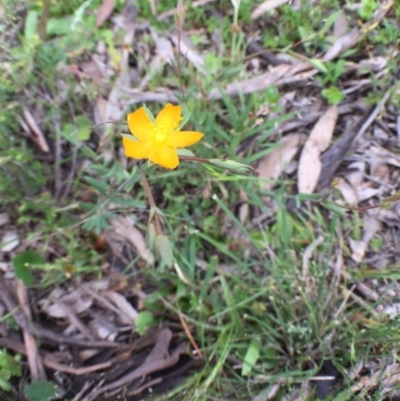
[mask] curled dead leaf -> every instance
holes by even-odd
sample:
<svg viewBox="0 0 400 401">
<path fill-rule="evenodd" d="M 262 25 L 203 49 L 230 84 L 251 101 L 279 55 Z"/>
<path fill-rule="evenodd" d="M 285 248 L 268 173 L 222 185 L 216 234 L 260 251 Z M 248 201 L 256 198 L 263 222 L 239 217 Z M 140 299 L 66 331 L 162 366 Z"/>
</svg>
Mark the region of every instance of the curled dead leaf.
<svg viewBox="0 0 400 401">
<path fill-rule="evenodd" d="M 319 119 L 313 128 L 308 139 L 307 140 L 302 152 L 299 163 L 298 176 L 298 189 L 300 193 L 312 193 L 316 187 L 321 171 L 322 166 L 320 158 L 320 154 L 327 149 L 333 134 L 338 116 L 337 106 L 335 105 L 327 109 L 327 110 Z"/>
<path fill-rule="evenodd" d="M 263 158 L 260 162 L 256 170 L 260 178 L 263 182 L 263 187 L 266 189 L 270 189 L 274 185 L 273 181 L 278 179 L 286 167 L 297 153 L 300 146 L 307 137 L 303 134 L 299 134 L 295 133 L 284 136 L 273 150 L 265 156 Z"/>
</svg>

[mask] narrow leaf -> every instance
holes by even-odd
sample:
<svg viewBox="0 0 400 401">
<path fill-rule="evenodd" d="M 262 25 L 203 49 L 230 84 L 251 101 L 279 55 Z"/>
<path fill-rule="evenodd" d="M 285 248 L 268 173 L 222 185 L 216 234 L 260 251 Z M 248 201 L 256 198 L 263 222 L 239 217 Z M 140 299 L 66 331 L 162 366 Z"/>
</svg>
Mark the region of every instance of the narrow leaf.
<svg viewBox="0 0 400 401">
<path fill-rule="evenodd" d="M 155 117 L 154 116 L 148 107 L 143 103 L 143 107 L 146 114 L 149 118 L 152 123 L 156 122 L 155 121 Z"/>
<path fill-rule="evenodd" d="M 179 125 L 178 130 L 178 131 L 181 130 L 184 125 L 189 121 L 191 114 L 191 112 L 190 112 L 186 114 L 185 114 L 182 119 Z"/>
<path fill-rule="evenodd" d="M 252 339 L 247 350 L 243 363 L 241 375 L 244 376 L 250 374 L 256 363 L 259 357 L 260 349 L 261 344 L 259 339 L 257 338 L 253 338 L 255 339 Z"/>
<path fill-rule="evenodd" d="M 156 236 L 155 243 L 155 248 L 157 253 L 166 266 L 170 267 L 172 266 L 174 261 L 173 254 L 173 249 L 172 244 L 167 236 L 163 234 Z"/>
</svg>

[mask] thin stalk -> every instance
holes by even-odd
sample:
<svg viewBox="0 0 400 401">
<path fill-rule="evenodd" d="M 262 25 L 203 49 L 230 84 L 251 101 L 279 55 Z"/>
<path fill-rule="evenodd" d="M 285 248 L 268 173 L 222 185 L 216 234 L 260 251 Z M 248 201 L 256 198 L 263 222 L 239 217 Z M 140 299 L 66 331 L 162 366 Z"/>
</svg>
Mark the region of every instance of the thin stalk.
<svg viewBox="0 0 400 401">
<path fill-rule="evenodd" d="M 149 201 L 150 207 L 154 212 L 154 217 L 156 230 L 158 235 L 159 235 L 163 234 L 161 226 L 160 217 L 156 210 L 156 207 L 154 199 L 149 185 L 146 176 L 142 170 L 139 170 L 141 175 L 141 177 L 145 192 Z"/>
</svg>

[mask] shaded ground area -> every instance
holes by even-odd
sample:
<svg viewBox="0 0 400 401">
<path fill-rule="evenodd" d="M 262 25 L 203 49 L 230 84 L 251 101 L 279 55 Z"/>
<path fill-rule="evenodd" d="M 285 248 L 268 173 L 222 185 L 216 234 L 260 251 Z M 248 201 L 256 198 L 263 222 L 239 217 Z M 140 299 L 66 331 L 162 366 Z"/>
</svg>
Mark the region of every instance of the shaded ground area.
<svg viewBox="0 0 400 401">
<path fill-rule="evenodd" d="M 0 379 L 0 399 L 38 401 L 147 400 L 389 400 L 398 395 L 400 366 L 397 362 L 400 302 L 399 271 L 400 90 L 400 5 L 395 1 L 193 1 L 73 1 L 57 3 L 46 0 L 38 3 L 9 1 L 0 6 L 2 51 L 1 56 L 0 237 Z M 182 153 L 178 169 L 170 170 L 125 157 L 120 136 L 129 133 L 125 116 L 145 104 L 155 116 L 168 102 L 181 105 L 184 115 L 191 113 L 184 130 L 204 132 L 203 140 Z"/>
</svg>

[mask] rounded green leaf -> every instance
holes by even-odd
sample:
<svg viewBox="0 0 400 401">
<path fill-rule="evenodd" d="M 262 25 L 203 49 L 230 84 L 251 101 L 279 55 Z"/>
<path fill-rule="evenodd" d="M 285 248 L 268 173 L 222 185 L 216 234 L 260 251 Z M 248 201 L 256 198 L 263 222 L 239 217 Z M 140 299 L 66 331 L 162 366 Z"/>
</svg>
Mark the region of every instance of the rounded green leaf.
<svg viewBox="0 0 400 401">
<path fill-rule="evenodd" d="M 158 255 L 163 262 L 164 263 L 169 267 L 173 265 L 174 260 L 173 255 L 173 249 L 172 244 L 169 239 L 166 235 L 161 234 L 156 237 L 155 242 L 155 248 Z"/>
</svg>

